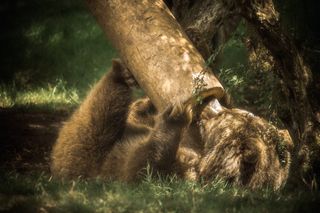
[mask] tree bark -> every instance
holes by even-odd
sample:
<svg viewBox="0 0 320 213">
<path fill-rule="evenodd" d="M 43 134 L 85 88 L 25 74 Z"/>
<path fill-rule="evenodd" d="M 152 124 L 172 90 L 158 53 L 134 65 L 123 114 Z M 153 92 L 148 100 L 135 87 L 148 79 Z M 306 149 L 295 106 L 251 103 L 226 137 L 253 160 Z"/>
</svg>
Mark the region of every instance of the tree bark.
<svg viewBox="0 0 320 213">
<path fill-rule="evenodd" d="M 281 28 L 279 20 L 279 16 L 275 8 L 272 0 L 261 1 L 257 0 L 248 0 L 239 2 L 237 6 L 240 10 L 241 16 L 245 18 L 249 24 L 251 24 L 260 36 L 262 42 L 271 53 L 278 67 L 278 73 L 276 73 L 281 80 L 282 84 L 290 111 L 290 119 L 284 120 L 295 142 L 297 155 L 294 164 L 293 171 L 300 171 L 304 179 L 313 179 L 314 174 L 320 174 L 319 160 L 320 150 L 319 111 L 319 103 L 314 92 L 317 83 L 308 65 L 304 59 L 302 54 L 298 49 L 294 42 L 285 34 Z"/>
<path fill-rule="evenodd" d="M 90 9 L 95 16 L 110 40 L 118 51 L 120 56 L 124 61 L 135 77 L 139 84 L 159 110 L 164 109 L 168 104 L 178 102 L 183 102 L 187 100 L 194 100 L 193 95 L 204 97 L 213 96 L 219 99 L 225 94 L 222 86 L 209 69 L 200 54 L 191 42 L 167 7 L 162 0 L 146 0 L 142 1 L 114 0 L 87 0 Z"/>
<path fill-rule="evenodd" d="M 210 60 L 210 57 L 214 55 L 216 58 L 223 46 L 229 39 L 238 26 L 241 19 L 237 10 L 233 4 L 229 4 L 225 1 L 217 0 L 214 1 L 210 0 L 197 1 L 193 0 L 172 0 L 174 1 L 167 0 L 168 3 L 172 12 L 188 36 L 205 59 L 211 62 L 211 67 L 214 68 L 218 61 Z"/>
<path fill-rule="evenodd" d="M 260 36 L 263 43 L 271 53 L 278 67 L 277 75 L 282 83 L 288 105 L 290 109 L 290 119 L 283 120 L 295 142 L 296 152 L 300 157 L 294 160 L 295 165 L 312 174 L 320 174 L 320 164 L 319 160 L 320 150 L 320 100 L 318 96 L 320 89 L 320 85 L 315 76 L 310 70 L 300 51 L 292 40 L 281 29 L 277 13 L 271 0 L 246 0 L 242 1 L 232 0 L 205 0 L 201 1 L 191 0 L 165 0 L 173 13 L 196 47 L 206 59 L 216 51 L 218 47 L 228 40 L 229 36 L 235 29 L 242 16 L 256 31 Z M 183 31 L 161 0 L 132 1 L 118 0 L 88 0 L 91 9 L 107 34 L 109 38 L 119 51 L 120 56 L 124 59 L 142 87 L 160 110 L 168 103 L 172 103 L 181 97 L 187 100 L 195 89 L 194 81 L 191 77 L 193 72 L 197 74 L 205 69 L 204 61 L 193 47 Z M 220 88 L 216 95 L 222 94 L 221 86 L 214 77 L 210 76 L 206 88 Z M 166 82 L 166 80 L 174 82 L 175 86 L 165 83 L 159 86 L 159 82 Z M 302 161 L 307 162 L 307 170 L 305 165 L 299 165 Z M 221 35 L 221 29 L 226 32 L 222 39 Z M 293 168 L 292 172 L 301 171 L 301 169 Z M 186 64 L 185 58 L 192 60 Z M 162 85 L 170 85 L 166 88 Z"/>
<path fill-rule="evenodd" d="M 292 172 L 303 172 L 295 175 L 305 178 L 307 173 L 311 180 L 315 174 L 320 176 L 320 101 L 319 97 L 320 93 L 319 73 L 314 72 L 312 73 L 304 57 L 291 38 L 286 35 L 280 25 L 280 22 L 272 0 L 246 0 L 242 1 L 232 0 L 206 0 L 202 1 L 188 0 L 166 0 L 177 19 L 201 53 L 206 58 L 214 53 L 220 45 L 227 41 L 230 35 L 235 29 L 240 18 L 244 18 L 260 36 L 262 42 L 272 55 L 277 65 L 276 74 L 282 83 L 283 90 L 285 91 L 285 97 L 290 113 L 289 118 L 282 118 L 295 142 L 296 155 L 293 164 Z M 226 33 L 221 40 L 221 29 Z M 216 38 L 220 38 L 219 42 L 215 42 Z"/>
</svg>

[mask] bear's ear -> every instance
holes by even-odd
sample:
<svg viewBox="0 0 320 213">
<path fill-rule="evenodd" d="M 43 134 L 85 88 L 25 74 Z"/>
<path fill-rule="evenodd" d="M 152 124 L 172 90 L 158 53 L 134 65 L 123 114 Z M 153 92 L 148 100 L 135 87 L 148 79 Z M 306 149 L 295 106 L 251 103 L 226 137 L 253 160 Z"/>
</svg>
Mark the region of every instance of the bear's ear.
<svg viewBox="0 0 320 213">
<path fill-rule="evenodd" d="M 279 131 L 279 135 L 283 138 L 286 145 L 290 151 L 293 150 L 294 146 L 293 140 L 292 139 L 290 135 L 288 130 L 284 129 L 280 130 Z"/>
<path fill-rule="evenodd" d="M 249 165 L 253 165 L 256 164 L 259 159 L 261 151 L 259 147 L 262 145 L 259 145 L 264 143 L 259 139 L 253 138 L 249 138 L 245 141 L 243 141 L 242 146 L 242 156 L 243 162 Z"/>
<path fill-rule="evenodd" d="M 123 68 L 122 61 L 118 58 L 114 58 L 116 59 L 112 59 L 112 68 L 115 70 L 121 70 Z"/>
</svg>

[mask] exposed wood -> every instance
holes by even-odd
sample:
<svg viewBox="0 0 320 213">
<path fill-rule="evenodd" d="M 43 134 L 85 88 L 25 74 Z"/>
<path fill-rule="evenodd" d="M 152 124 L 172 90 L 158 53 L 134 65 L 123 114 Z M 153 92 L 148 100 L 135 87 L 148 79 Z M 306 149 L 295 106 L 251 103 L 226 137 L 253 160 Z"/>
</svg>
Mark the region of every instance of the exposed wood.
<svg viewBox="0 0 320 213">
<path fill-rule="evenodd" d="M 213 96 L 219 99 L 224 95 L 224 89 L 206 65 L 202 57 L 198 51 L 193 45 L 176 20 L 162 0 L 145 0 L 141 1 L 115 0 L 87 0 L 89 6 L 92 12 L 95 16 L 110 40 L 118 51 L 120 55 L 137 80 L 139 84 L 159 110 L 163 109 L 170 103 L 189 100 L 194 94 L 202 96 Z"/>
</svg>

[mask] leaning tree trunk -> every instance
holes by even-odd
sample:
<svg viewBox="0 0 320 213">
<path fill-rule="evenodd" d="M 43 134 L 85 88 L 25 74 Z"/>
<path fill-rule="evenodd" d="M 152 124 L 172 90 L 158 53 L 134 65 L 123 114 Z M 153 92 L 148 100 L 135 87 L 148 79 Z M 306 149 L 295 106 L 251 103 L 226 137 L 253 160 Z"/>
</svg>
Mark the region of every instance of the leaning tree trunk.
<svg viewBox="0 0 320 213">
<path fill-rule="evenodd" d="M 125 0 L 87 0 L 91 9 L 109 38 L 118 50 L 120 55 L 130 69 L 141 86 L 159 109 L 163 109 L 168 103 L 189 99 L 197 90 L 198 83 L 208 95 L 213 95 L 219 98 L 223 95 L 222 87 L 215 77 L 207 72 L 202 72 L 207 69 L 204 61 L 197 51 L 193 46 L 162 0 L 129 1 Z M 166 0 L 174 14 L 195 45 L 206 59 L 215 52 L 217 36 L 221 28 L 231 26 L 228 33 L 219 45 L 227 40 L 236 27 L 240 17 L 244 17 L 256 30 L 261 37 L 263 43 L 271 53 L 279 67 L 278 77 L 282 80 L 290 111 L 290 121 L 286 124 L 296 142 L 297 151 L 306 159 L 310 156 L 309 165 L 319 173 L 319 146 L 320 135 L 319 126 L 319 102 L 312 92 L 316 83 L 308 67 L 296 46 L 282 31 L 272 0 L 246 0 L 242 1 L 232 0 L 206 0 L 202 1 L 184 0 Z"/>
<path fill-rule="evenodd" d="M 222 86 L 212 73 L 208 71 L 208 67 L 198 51 L 192 44 L 176 20 L 162 0 L 129 1 L 125 0 L 87 0 L 89 7 L 95 16 L 105 32 L 118 51 L 120 56 L 124 61 L 133 74 L 139 84 L 159 110 L 164 109 L 168 104 L 178 102 L 189 100 L 193 100 L 194 95 L 198 97 L 214 96 L 219 99 L 225 94 Z"/>
</svg>

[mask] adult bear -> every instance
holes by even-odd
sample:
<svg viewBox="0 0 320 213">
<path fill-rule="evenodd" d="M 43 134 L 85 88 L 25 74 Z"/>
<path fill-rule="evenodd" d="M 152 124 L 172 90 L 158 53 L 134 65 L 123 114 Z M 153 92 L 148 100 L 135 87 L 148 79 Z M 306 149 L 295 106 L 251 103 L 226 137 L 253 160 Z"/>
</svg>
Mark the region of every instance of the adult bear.
<svg viewBox="0 0 320 213">
<path fill-rule="evenodd" d="M 198 116 L 194 115 L 196 110 L 187 105 L 178 103 L 159 113 L 148 98 L 140 99 L 132 103 L 132 85 L 135 81 L 127 68 L 118 60 L 113 60 L 112 69 L 98 82 L 78 109 L 64 125 L 53 148 L 51 169 L 54 176 L 62 178 L 89 178 L 100 177 L 106 179 L 126 181 L 133 181 L 141 179 L 145 174 L 145 168 L 149 165 L 154 174 L 169 175 L 173 174 L 184 179 L 193 180 L 212 180 L 216 178 L 221 178 L 231 183 L 246 186 L 253 189 L 268 186 L 278 190 L 286 181 L 289 174 L 291 137 L 283 137 L 280 131 L 262 119 L 242 110 L 221 108 L 220 112 L 214 113 L 203 110 Z M 196 117 L 200 117 L 197 122 Z"/>
</svg>

